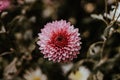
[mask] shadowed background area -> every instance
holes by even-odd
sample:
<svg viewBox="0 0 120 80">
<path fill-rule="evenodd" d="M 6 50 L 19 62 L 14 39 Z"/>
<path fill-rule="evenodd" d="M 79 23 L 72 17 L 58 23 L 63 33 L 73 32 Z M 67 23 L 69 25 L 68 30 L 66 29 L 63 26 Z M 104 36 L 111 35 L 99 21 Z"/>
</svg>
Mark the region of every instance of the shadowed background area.
<svg viewBox="0 0 120 80">
<path fill-rule="evenodd" d="M 120 55 L 120 41 L 119 43 L 120 37 L 120 24 L 117 24 L 113 25 L 118 31 L 111 35 L 107 42 L 106 43 L 103 50 L 103 58 L 100 58 L 100 54 L 96 54 L 91 56 L 87 56 L 88 54 L 89 47 L 94 43 L 100 41 L 102 41 L 102 37 L 105 27 L 106 29 L 106 25 L 103 21 L 91 18 L 91 14 L 104 14 L 105 10 L 105 1 L 103 0 L 11 0 L 10 5 L 9 7 L 1 12 L 0 13 L 1 17 L 0 18 L 0 79 L 11 80 L 30 80 L 28 75 L 25 75 L 27 71 L 33 75 L 32 78 L 34 77 L 34 69 L 42 72 L 38 75 L 45 76 L 44 78 L 36 79 L 30 79 L 33 80 L 84 80 L 88 80 L 84 78 L 79 79 L 77 78 L 81 76 L 75 76 L 78 77 L 73 79 L 73 74 L 77 75 L 77 70 L 81 71 L 83 68 L 83 70 L 87 68 L 85 75 L 91 73 L 90 77 L 89 75 L 89 80 L 120 80 L 120 64 L 119 66 L 120 59 L 119 61 Z M 61 20 L 61 19 L 65 20 L 75 26 L 75 28 L 78 28 L 79 30 L 80 35 L 82 44 L 81 43 L 81 48 L 80 53 L 77 58 L 75 58 L 72 62 L 66 63 L 55 63 L 51 61 L 48 61 L 48 59 L 44 59 L 39 49 L 39 47 L 36 43 L 38 39 L 38 33 L 40 33 L 40 29 L 42 29 L 46 23 L 51 22 L 55 20 Z M 108 11 L 111 10 L 111 5 L 115 5 L 115 0 L 107 0 L 107 3 Z M 96 53 L 95 52 L 100 50 L 102 43 L 95 45 L 94 50 L 93 48 L 92 53 Z M 96 68 L 97 63 L 101 60 L 105 60 L 107 56 L 108 60 L 108 61 L 105 62 L 98 67 Z M 97 75 L 101 76 L 97 79 L 95 77 L 95 76 L 99 76 Z M 107 19 L 108 23 L 111 20 Z M 40 71 L 39 69 L 35 68 L 40 68 Z M 85 68 L 82 67 L 84 66 Z M 72 74 L 72 79 L 71 77 Z M 27 78 L 24 77 L 26 76 Z"/>
</svg>

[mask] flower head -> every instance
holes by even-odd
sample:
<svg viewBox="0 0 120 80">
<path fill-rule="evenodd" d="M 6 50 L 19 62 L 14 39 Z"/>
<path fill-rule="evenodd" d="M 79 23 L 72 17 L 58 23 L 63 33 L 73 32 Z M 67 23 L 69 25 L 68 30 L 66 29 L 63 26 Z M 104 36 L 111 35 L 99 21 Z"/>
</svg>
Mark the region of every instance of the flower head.
<svg viewBox="0 0 120 80">
<path fill-rule="evenodd" d="M 0 12 L 8 8 L 10 4 L 10 0 L 0 0 Z"/>
<path fill-rule="evenodd" d="M 24 76 L 25 80 L 47 80 L 47 77 L 41 72 L 40 68 L 36 68 L 36 70 L 31 69 L 30 71 L 26 71 L 26 75 L 25 73 Z"/>
<path fill-rule="evenodd" d="M 80 66 L 79 69 L 79 71 L 78 69 L 75 73 L 73 72 L 69 74 L 71 75 L 68 76 L 70 80 L 87 80 L 90 74 L 90 70 L 83 66 Z"/>
<path fill-rule="evenodd" d="M 42 51 L 40 52 L 44 54 L 44 58 L 48 58 L 48 59 L 53 61 L 56 62 L 67 62 L 72 60 L 74 60 L 72 59 L 77 57 L 77 54 L 79 54 L 80 46 L 81 42 L 80 41 L 81 38 L 79 36 L 80 34 L 78 33 L 78 29 L 74 29 L 73 25 L 70 25 L 70 23 L 65 21 L 66 20 L 62 20 L 58 21 L 53 21 L 52 23 L 48 23 L 43 27 L 45 28 L 41 29 L 41 33 L 37 34 L 39 35 L 39 41 L 37 42 L 40 47 L 39 49 Z"/>
</svg>

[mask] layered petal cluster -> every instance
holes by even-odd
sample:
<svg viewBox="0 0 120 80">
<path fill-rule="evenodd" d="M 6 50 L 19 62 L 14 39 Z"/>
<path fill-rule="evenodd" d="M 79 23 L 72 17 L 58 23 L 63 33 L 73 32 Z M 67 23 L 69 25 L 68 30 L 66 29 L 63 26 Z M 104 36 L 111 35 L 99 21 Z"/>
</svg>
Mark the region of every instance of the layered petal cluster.
<svg viewBox="0 0 120 80">
<path fill-rule="evenodd" d="M 44 58 L 48 58 L 48 59 L 53 61 L 56 62 L 68 62 L 72 60 L 77 57 L 77 54 L 79 54 L 79 51 L 81 47 L 80 48 L 81 41 L 80 43 L 81 38 L 78 36 L 80 35 L 77 28 L 75 30 L 74 26 L 64 20 L 59 20 L 61 21 L 53 21 L 52 23 L 48 23 L 43 27 L 45 28 L 41 29 L 41 33 L 37 34 L 39 35 L 38 39 L 39 37 L 39 41 L 37 43 L 40 47 L 39 49 L 42 51 L 40 52 L 44 54 Z"/>
<path fill-rule="evenodd" d="M 10 0 L 0 0 L 0 12 L 8 8 L 10 4 Z"/>
</svg>

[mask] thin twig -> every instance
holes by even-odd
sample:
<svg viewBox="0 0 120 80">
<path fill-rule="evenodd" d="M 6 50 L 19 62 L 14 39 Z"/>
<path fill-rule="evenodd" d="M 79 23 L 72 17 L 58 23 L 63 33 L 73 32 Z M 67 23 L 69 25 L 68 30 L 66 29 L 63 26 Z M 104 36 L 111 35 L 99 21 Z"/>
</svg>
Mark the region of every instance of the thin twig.
<svg viewBox="0 0 120 80">
<path fill-rule="evenodd" d="M 103 19 L 102 20 L 107 26 L 108 24 L 107 20 Z"/>
<path fill-rule="evenodd" d="M 107 4 L 107 0 L 105 0 L 105 11 L 106 15 L 105 16 L 107 21 L 107 17 L 108 9 Z"/>
<path fill-rule="evenodd" d="M 115 0 L 116 4 L 115 7 L 115 11 L 113 16 L 112 21 L 116 18 L 115 17 L 118 5 L 117 7 L 117 0 Z"/>
<path fill-rule="evenodd" d="M 120 12 L 116 20 L 115 21 L 116 23 L 117 21 L 120 17 Z"/>
<path fill-rule="evenodd" d="M 89 51 L 97 44 L 103 44 L 103 41 L 98 41 L 100 42 L 96 42 L 92 44 L 91 44 L 88 50 L 87 55 L 87 56 L 91 53 Z"/>
<path fill-rule="evenodd" d="M 99 80 L 97 76 L 97 74 L 95 74 L 96 80 Z"/>
<path fill-rule="evenodd" d="M 5 52 L 1 54 L 0 53 L 0 57 L 4 56 L 5 55 L 13 53 L 14 52 Z"/>
</svg>

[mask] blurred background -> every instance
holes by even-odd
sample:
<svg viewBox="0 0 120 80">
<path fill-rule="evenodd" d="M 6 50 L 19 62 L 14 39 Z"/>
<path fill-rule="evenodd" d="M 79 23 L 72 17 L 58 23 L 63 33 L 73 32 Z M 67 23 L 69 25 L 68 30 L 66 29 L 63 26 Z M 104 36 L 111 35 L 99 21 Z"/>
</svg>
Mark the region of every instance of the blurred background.
<svg viewBox="0 0 120 80">
<path fill-rule="evenodd" d="M 101 37 L 102 37 L 105 27 L 106 29 L 106 24 L 102 21 L 101 20 L 93 19 L 90 14 L 104 14 L 105 10 L 105 0 L 10 0 L 10 4 L 9 7 L 0 13 L 1 17 L 0 20 L 0 79 L 3 80 L 120 80 L 120 47 L 120 32 L 117 32 L 113 33 L 106 43 L 104 48 L 103 53 L 104 58 L 100 58 L 100 54 L 98 54 L 87 56 L 88 50 L 89 52 L 89 47 L 94 43 L 99 41 L 103 41 Z M 62 20 L 60 19 L 66 20 L 70 22 L 77 28 L 79 28 L 80 36 L 82 38 L 81 42 L 82 42 L 80 53 L 77 58 L 72 61 L 72 62 L 64 64 L 65 63 L 55 63 L 46 59 L 43 58 L 43 54 L 41 54 L 39 50 L 39 46 L 36 43 L 38 35 L 38 34 L 45 24 L 54 20 Z M 27 71 L 33 75 L 33 76 L 30 77 L 34 77 L 35 72 L 36 68 L 39 68 L 42 73 L 39 75 L 43 75 L 47 78 L 33 79 L 25 78 L 25 76 L 31 76 L 29 75 L 25 75 Z M 111 10 L 111 5 L 115 5 L 115 0 L 106 0 L 108 9 L 108 11 Z M 102 44 L 100 43 L 96 45 L 95 46 L 92 51 L 93 54 L 101 48 Z M 107 55 L 108 61 L 96 68 L 97 63 L 102 60 L 106 59 L 106 55 Z M 118 24 L 114 24 L 115 28 L 116 29 L 120 30 L 120 28 Z M 75 72 L 77 71 L 81 71 L 82 68 L 84 70 L 80 73 Z M 88 75 L 89 75 L 88 78 L 83 78 Z M 109 18 L 108 21 L 110 21 Z M 86 71 L 86 73 L 83 72 Z"/>
</svg>

